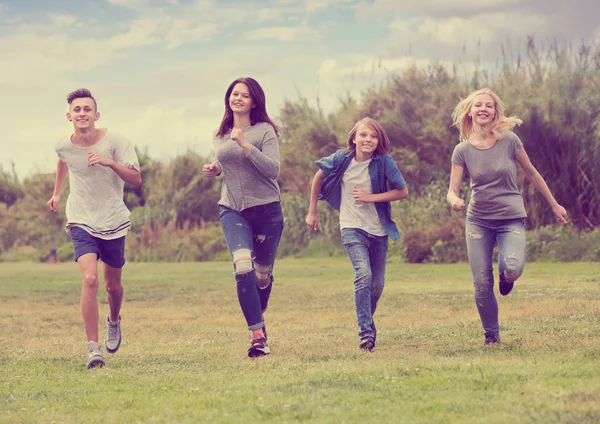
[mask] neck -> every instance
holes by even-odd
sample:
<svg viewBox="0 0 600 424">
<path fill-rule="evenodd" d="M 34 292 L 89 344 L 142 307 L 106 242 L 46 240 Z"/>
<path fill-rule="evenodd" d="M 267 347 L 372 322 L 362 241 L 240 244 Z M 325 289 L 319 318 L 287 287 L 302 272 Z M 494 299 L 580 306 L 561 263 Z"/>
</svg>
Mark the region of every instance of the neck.
<svg viewBox="0 0 600 424">
<path fill-rule="evenodd" d="M 372 159 L 373 153 L 366 153 L 362 152 L 357 149 L 355 152 L 355 160 L 358 162 L 363 162 L 367 160 Z"/>
<path fill-rule="evenodd" d="M 473 135 L 479 139 L 485 140 L 490 134 L 490 131 L 488 127 L 479 125 L 475 123 L 473 123 Z"/>
<path fill-rule="evenodd" d="M 248 114 L 240 114 L 234 113 L 234 128 L 243 129 L 250 126 L 251 124 L 250 115 Z"/>
<path fill-rule="evenodd" d="M 74 140 L 81 144 L 92 144 L 96 141 L 98 134 L 98 130 L 94 127 L 87 129 L 75 129 Z"/>
</svg>

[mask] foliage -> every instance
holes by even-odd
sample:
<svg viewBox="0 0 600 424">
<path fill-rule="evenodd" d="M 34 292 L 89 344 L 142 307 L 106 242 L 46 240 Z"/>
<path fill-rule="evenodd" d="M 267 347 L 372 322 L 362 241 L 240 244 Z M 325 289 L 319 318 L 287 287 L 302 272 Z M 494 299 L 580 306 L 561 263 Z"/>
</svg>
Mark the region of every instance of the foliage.
<svg viewBox="0 0 600 424">
<path fill-rule="evenodd" d="M 392 214 L 403 235 L 400 242 L 390 244 L 389 258 L 393 260 L 451 262 L 465 258 L 459 240 L 449 236 L 457 221 L 445 202 L 452 150 L 458 141 L 458 132 L 452 125 L 450 115 L 457 102 L 472 90 L 486 86 L 495 90 L 505 102 L 507 115 L 521 116 L 524 123 L 516 129 L 532 162 L 546 181 L 556 199 L 567 208 L 572 229 L 565 229 L 571 236 L 557 236 L 542 247 L 529 243 L 529 257 L 550 260 L 598 259 L 594 252 L 596 230 L 600 225 L 600 86 L 600 47 L 596 44 L 562 45 L 557 42 L 538 42 L 531 36 L 525 43 L 526 55 L 514 57 L 503 54 L 495 68 L 477 69 L 466 77 L 459 75 L 460 63 L 447 66 L 435 61 L 426 66 L 412 66 L 400 73 L 393 73 L 358 97 L 343 92 L 336 109 L 326 113 L 317 101 L 313 106 L 306 97 L 286 101 L 279 115 L 283 134 L 281 138 L 281 171 L 278 181 L 282 190 L 285 225 L 279 256 L 338 251 L 341 247 L 337 212 L 325 204 L 318 205 L 322 230 L 314 235 L 304 223 L 312 178 L 317 170 L 314 161 L 346 146 L 348 132 L 358 119 L 368 115 L 382 123 L 391 140 L 391 154 L 407 180 L 410 195 L 407 200 L 392 203 Z M 143 181 L 140 188 L 125 187 L 125 202 L 132 211 L 132 244 L 135 248 L 134 260 L 160 259 L 177 261 L 186 258 L 227 257 L 226 249 L 214 250 L 223 243 L 222 235 L 214 232 L 215 240 L 205 241 L 213 247 L 204 250 L 196 244 L 217 224 L 221 178 L 204 178 L 200 169 L 207 159 L 189 151 L 167 162 L 154 160 L 145 152 L 138 151 Z M 33 175 L 23 180 L 0 169 L 0 253 L 26 246 L 38 249 L 42 258 L 47 251 L 69 242 L 64 229 L 64 199 L 57 215 L 43 207 L 52 191 L 54 176 L 49 174 Z M 527 225 L 533 232 L 532 239 L 555 230 L 543 229 L 556 221 L 547 201 L 529 181 L 521 176 L 525 206 L 528 213 Z M 190 236 L 179 244 L 165 236 L 164 227 L 172 233 Z M 467 201 L 470 195 L 466 180 L 460 193 Z M 149 232 L 164 241 L 142 235 L 142 231 Z M 152 253 L 150 246 L 156 246 L 161 251 Z M 450 232 L 437 237 L 435 231 Z M 199 240 L 186 233 L 189 229 Z"/>
</svg>

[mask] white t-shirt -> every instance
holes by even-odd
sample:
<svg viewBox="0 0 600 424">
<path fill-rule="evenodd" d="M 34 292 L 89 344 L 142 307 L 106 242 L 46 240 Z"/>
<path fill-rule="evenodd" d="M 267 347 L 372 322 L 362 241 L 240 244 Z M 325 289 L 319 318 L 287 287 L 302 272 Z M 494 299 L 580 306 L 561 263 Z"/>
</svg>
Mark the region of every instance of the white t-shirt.
<svg viewBox="0 0 600 424">
<path fill-rule="evenodd" d="M 100 165 L 88 166 L 88 152 L 96 152 L 103 156 L 111 158 L 121 165 L 140 171 L 137 155 L 133 146 L 126 138 L 119 134 L 108 130 L 103 138 L 91 147 L 79 147 L 74 145 L 69 137 L 63 139 L 57 143 L 56 148 L 57 155 L 67 165 L 69 172 L 70 193 L 66 203 L 67 233 L 71 227 L 80 227 L 95 237 L 107 240 L 119 238 L 126 235 L 130 226 L 130 213 L 123 200 L 124 181 L 110 168 Z"/>
<path fill-rule="evenodd" d="M 387 233 L 381 224 L 375 206 L 374 202 L 363 202 L 355 200 L 352 195 L 353 188 L 357 187 L 365 191 L 370 194 L 372 193 L 372 185 L 368 169 L 371 159 L 359 163 L 353 158 L 342 178 L 341 187 L 340 224 L 340 228 L 358 228 L 363 230 L 370 234 L 378 236 L 386 236 Z"/>
</svg>

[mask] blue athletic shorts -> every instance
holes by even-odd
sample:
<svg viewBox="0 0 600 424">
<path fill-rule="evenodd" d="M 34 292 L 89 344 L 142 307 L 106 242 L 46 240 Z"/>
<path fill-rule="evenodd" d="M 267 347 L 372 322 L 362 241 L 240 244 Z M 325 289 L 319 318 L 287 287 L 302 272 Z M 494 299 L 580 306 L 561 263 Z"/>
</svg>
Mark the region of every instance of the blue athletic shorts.
<svg viewBox="0 0 600 424">
<path fill-rule="evenodd" d="M 122 268 L 125 263 L 124 251 L 125 245 L 125 236 L 111 240 L 105 240 L 93 236 L 83 229 L 79 227 L 70 227 L 70 233 L 74 251 L 74 259 L 77 263 L 79 257 L 88 253 L 97 253 L 97 259 L 101 259 L 104 263 L 114 268 Z"/>
</svg>

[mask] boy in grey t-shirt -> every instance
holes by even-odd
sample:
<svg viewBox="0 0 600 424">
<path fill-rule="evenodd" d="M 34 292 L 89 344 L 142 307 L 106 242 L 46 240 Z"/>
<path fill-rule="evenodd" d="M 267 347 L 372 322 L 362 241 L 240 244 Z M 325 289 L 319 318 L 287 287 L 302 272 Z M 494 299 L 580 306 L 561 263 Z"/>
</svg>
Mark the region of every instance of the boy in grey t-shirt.
<svg viewBox="0 0 600 424">
<path fill-rule="evenodd" d="M 469 175 L 472 189 L 465 229 L 468 254 L 474 282 L 476 304 L 484 330 L 485 344 L 500 343 L 498 316 L 498 305 L 493 291 L 494 280 L 492 262 L 493 249 L 497 242 L 499 248 L 498 265 L 500 294 L 507 295 L 512 290 L 515 280 L 521 276 L 525 263 L 525 221 L 526 214 L 522 197 L 518 186 L 517 165 L 521 167 L 527 177 L 548 201 L 559 221 L 567 223 L 567 211 L 557 203 L 544 180 L 531 163 L 520 140 L 511 130 L 523 121 L 517 118 L 504 116 L 503 103 L 495 93 L 487 88 L 472 93 L 458 104 L 453 113 L 454 125 L 459 127 L 461 142 L 454 148 L 447 201 L 455 211 L 463 210 L 465 203 L 459 196 L 460 184 L 465 172 Z"/>
<path fill-rule="evenodd" d="M 121 345 L 120 312 L 123 295 L 121 280 L 122 268 L 125 262 L 124 254 L 125 236 L 130 226 L 129 211 L 123 201 L 123 191 L 125 182 L 137 187 L 141 184 L 140 169 L 135 149 L 124 137 L 105 128 L 97 129 L 94 124 L 100 117 L 95 100 L 87 89 L 80 89 L 69 94 L 67 100 L 70 106 L 67 117 L 74 125 L 74 134 L 58 143 L 56 149 L 58 157 L 56 181 L 53 195 L 46 205 L 53 211 L 57 211 L 62 187 L 68 171 L 71 190 L 66 205 L 67 224 L 66 228 L 72 239 L 74 250 L 74 259 L 78 263 L 82 277 L 81 305 L 85 331 L 88 339 L 88 368 L 104 365 L 102 348 L 98 341 L 98 305 L 97 301 L 98 279 L 97 260 L 102 259 L 104 266 L 104 279 L 108 296 L 109 310 L 106 320 L 107 328 L 105 346 L 109 353 L 115 353 Z"/>
</svg>

